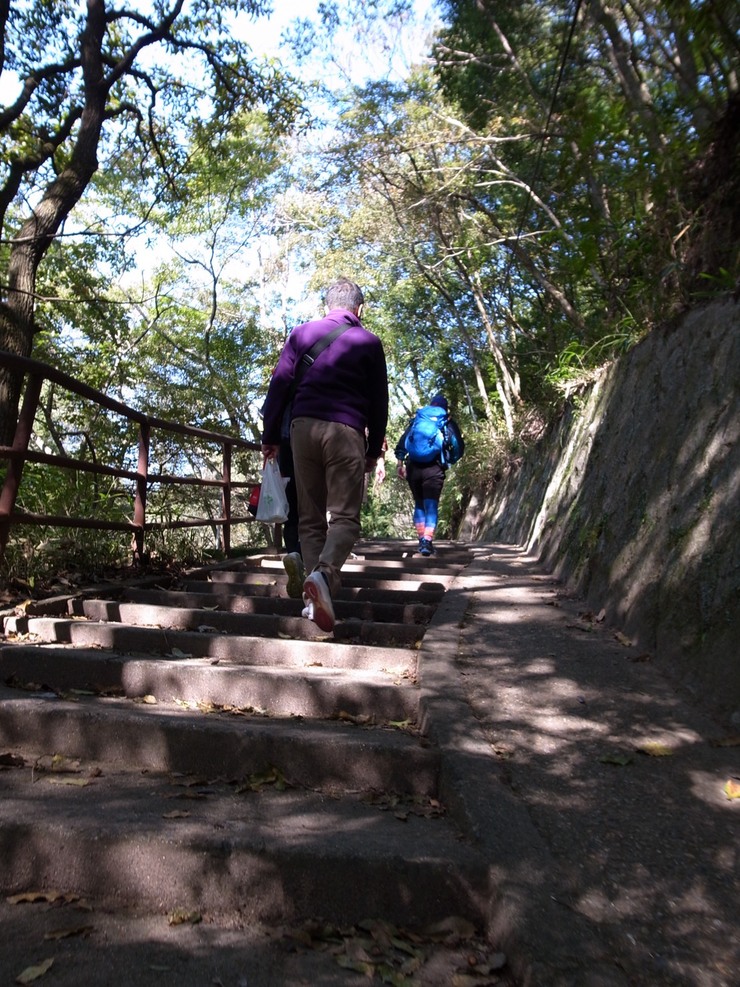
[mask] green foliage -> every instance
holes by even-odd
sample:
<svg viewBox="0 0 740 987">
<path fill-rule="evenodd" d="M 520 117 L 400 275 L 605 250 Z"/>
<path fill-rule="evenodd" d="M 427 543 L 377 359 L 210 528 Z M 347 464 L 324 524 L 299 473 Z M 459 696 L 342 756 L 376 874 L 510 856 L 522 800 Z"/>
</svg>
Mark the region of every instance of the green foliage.
<svg viewBox="0 0 740 987">
<path fill-rule="evenodd" d="M 383 482 L 379 483 L 373 478 L 369 481 L 367 495 L 361 511 L 361 530 L 363 538 L 396 538 L 407 539 L 414 535 L 412 519 L 413 502 L 406 482 L 397 477 L 394 460 L 391 456 L 388 460 L 388 472 Z"/>
<path fill-rule="evenodd" d="M 609 334 L 588 347 L 576 340 L 571 341 L 557 356 L 544 376 L 543 381 L 545 385 L 560 389 L 573 382 L 585 379 L 589 372 L 603 365 L 628 350 L 638 339 L 636 333 L 622 332 Z"/>
<path fill-rule="evenodd" d="M 228 11 L 257 9 L 257 4 L 235 0 L 219 8 L 195 3 L 164 41 L 179 58 L 147 63 L 146 73 L 123 73 L 110 90 L 95 176 L 38 270 L 33 353 L 114 397 L 159 416 L 258 440 L 262 399 L 287 331 L 319 313 L 318 295 L 340 273 L 360 282 L 368 300 L 365 323 L 385 341 L 394 417 L 400 423 L 435 390 L 445 391 L 467 438 L 466 457 L 447 474 L 440 529 L 453 535 L 472 493 L 491 485 L 543 410 L 690 300 L 734 289 L 737 282 L 738 137 L 729 86 L 737 65 L 738 9 L 706 0 L 583 5 L 575 26 L 572 4 L 559 0 L 510 4 L 447 0 L 439 6 L 447 22 L 433 44 L 434 66 L 417 68 L 402 82 L 379 78 L 335 92 L 326 103 L 332 116 L 318 143 L 307 141 L 301 95 L 322 90 L 324 80 L 292 80 L 279 65 L 254 64 L 245 44 L 222 34 Z M 11 110 L 0 143 L 4 162 L 2 270 L 11 264 L 11 239 L 57 173 L 71 161 L 84 82 L 76 56 L 85 14 L 76 4 L 33 1 L 12 7 L 5 36 L 5 66 L 25 76 L 49 62 L 25 108 Z M 54 450 L 130 466 L 136 438 L 126 426 L 49 387 L 37 417 L 35 441 Z M 368 44 L 409 17 L 405 2 L 352 0 L 322 6 L 323 22 L 313 35 L 304 20 L 293 36 L 304 54 L 335 52 L 332 39 L 347 29 Z M 81 477 L 53 481 L 42 471 L 29 471 L 25 499 L 46 514 L 79 496 L 88 511 L 124 512 L 121 489 L 95 487 Z M 405 485 L 390 474 L 362 509 L 365 535 L 410 535 L 411 506 Z M 158 439 L 151 456 L 163 471 L 185 465 L 200 476 L 220 470 L 217 454 Z M 164 518 L 217 510 L 206 498 L 171 489 L 153 494 L 152 508 Z M 110 20 L 103 48 L 108 69 L 131 47 L 140 26 L 134 16 Z M 189 532 L 162 538 L 157 554 L 219 551 L 215 537 Z M 257 456 L 238 462 L 239 476 L 254 476 Z M 391 58 L 391 34 L 382 49 Z"/>
<path fill-rule="evenodd" d="M 571 25 L 572 5 L 561 3 L 482 4 L 451 0 L 441 6 L 449 22 L 437 42 L 435 72 L 448 99 L 459 106 L 474 132 L 512 140 L 502 153 L 507 167 L 532 189 L 524 198 L 512 188 L 516 236 L 530 230 L 540 230 L 504 268 L 511 285 L 499 284 L 499 290 L 529 296 L 540 312 L 518 311 L 518 322 L 525 328 L 529 323 L 554 360 L 573 338 L 573 324 L 558 328 L 555 308 L 541 312 L 542 295 L 530 278 L 537 268 L 566 294 L 582 317 L 577 340 L 586 348 L 617 331 L 626 313 L 642 331 L 683 304 L 691 247 L 701 233 L 690 191 L 691 169 L 686 166 L 708 142 L 728 103 L 728 71 L 737 60 L 738 15 L 710 2 L 666 4 L 649 2 L 628 11 L 627 5 L 588 4 L 577 25 Z M 496 198 L 484 191 L 480 180 L 480 203 L 490 201 L 500 216 L 502 186 L 496 186 Z"/>
<path fill-rule="evenodd" d="M 88 580 L 101 576 L 106 568 L 124 566 L 131 558 L 130 536 L 119 532 L 115 533 L 71 527 L 16 525 L 11 529 L 11 537 L 2 562 L 2 571 L 7 581 L 17 581 L 38 589 L 56 579 L 73 578 L 77 571 L 83 572 Z M 122 485 L 110 478 L 100 478 L 84 472 L 68 470 L 51 470 L 43 465 L 28 463 L 25 468 L 16 508 L 30 513 L 76 518 L 91 518 L 113 522 L 130 521 L 132 498 Z"/>
</svg>

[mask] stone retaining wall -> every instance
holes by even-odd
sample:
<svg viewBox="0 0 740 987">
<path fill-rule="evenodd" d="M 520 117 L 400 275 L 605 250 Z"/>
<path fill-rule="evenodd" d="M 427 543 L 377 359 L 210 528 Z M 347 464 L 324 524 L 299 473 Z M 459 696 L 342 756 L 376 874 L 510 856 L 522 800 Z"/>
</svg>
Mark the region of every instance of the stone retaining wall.
<svg viewBox="0 0 740 987">
<path fill-rule="evenodd" d="M 510 542 L 528 547 L 596 612 L 606 609 L 606 620 L 673 675 L 697 699 L 736 726 L 740 725 L 740 354 L 740 305 L 728 299 L 691 312 L 675 327 L 655 331 L 604 372 L 587 392 L 570 398 L 562 418 L 484 502 L 472 503 L 461 537 Z"/>
</svg>

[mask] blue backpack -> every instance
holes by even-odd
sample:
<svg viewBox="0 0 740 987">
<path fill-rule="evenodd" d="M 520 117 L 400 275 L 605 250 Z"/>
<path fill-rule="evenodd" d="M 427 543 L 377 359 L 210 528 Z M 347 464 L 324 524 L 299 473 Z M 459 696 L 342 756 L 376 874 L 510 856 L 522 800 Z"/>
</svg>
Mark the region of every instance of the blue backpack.
<svg viewBox="0 0 740 987">
<path fill-rule="evenodd" d="M 418 464 L 428 464 L 438 459 L 444 462 L 445 433 L 447 424 L 447 414 L 443 408 L 431 405 L 420 408 L 416 413 L 405 439 L 405 449 L 411 461 Z"/>
</svg>

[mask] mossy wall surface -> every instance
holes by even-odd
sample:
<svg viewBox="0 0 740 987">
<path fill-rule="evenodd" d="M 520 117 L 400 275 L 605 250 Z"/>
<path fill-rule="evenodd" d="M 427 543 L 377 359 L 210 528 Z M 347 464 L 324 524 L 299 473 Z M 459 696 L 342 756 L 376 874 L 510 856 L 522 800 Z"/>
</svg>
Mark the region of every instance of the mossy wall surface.
<svg viewBox="0 0 740 987">
<path fill-rule="evenodd" d="M 463 536 L 524 545 L 597 613 L 605 608 L 607 621 L 658 662 L 703 703 L 736 724 L 740 719 L 740 346 L 740 305 L 729 299 L 691 312 L 674 328 L 654 331 L 603 374 L 586 392 L 569 400 L 562 418 L 484 502 L 470 510 Z"/>
</svg>

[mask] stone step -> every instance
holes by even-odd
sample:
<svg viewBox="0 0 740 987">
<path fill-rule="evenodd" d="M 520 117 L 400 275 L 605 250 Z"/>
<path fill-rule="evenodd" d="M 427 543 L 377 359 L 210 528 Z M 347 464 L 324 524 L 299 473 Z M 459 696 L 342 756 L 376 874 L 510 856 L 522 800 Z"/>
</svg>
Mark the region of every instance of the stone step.
<svg viewBox="0 0 740 987">
<path fill-rule="evenodd" d="M 236 600 L 240 598 L 281 598 L 288 599 L 286 589 L 287 577 L 277 574 L 273 577 L 251 573 L 234 573 L 233 580 L 220 579 L 216 581 L 197 580 L 189 578 L 179 581 L 176 591 Z M 396 605 L 425 605 L 434 608 L 444 596 L 445 587 L 438 583 L 416 584 L 406 582 L 386 584 L 387 588 L 381 588 L 376 580 L 365 580 L 363 585 L 343 585 L 332 599 L 334 603 L 345 601 L 381 603 Z M 37 607 L 44 607 L 41 602 L 30 605 L 35 613 Z"/>
<path fill-rule="evenodd" d="M 52 617 L 10 617 L 5 620 L 5 635 L 30 636 L 36 643 L 63 644 L 85 648 L 98 647 L 128 654 L 148 654 L 154 657 L 197 657 L 248 665 L 287 666 L 319 665 L 329 667 L 376 669 L 387 668 L 397 675 L 412 674 L 416 664 L 416 652 L 408 647 L 377 647 L 329 638 L 316 630 L 314 640 L 292 639 L 277 621 L 272 625 L 277 637 L 211 633 L 204 624 L 204 631 L 191 631 Z M 259 616 L 248 617 L 250 630 Z M 312 622 L 297 617 L 302 628 Z M 347 622 L 350 627 L 357 630 L 357 623 Z M 389 625 L 393 628 L 402 629 L 402 625 Z"/>
<path fill-rule="evenodd" d="M 422 561 L 389 542 L 379 551 L 348 561 L 335 602 L 338 622 L 329 636 L 301 616 L 302 601 L 287 599 L 282 559 L 264 554 L 204 568 L 177 579 L 87 590 L 26 606 L 4 619 L 6 642 L 0 652 L 0 753 L 8 752 L 10 767 L 0 771 L 0 845 L 3 892 L 50 886 L 120 904 L 153 909 L 188 907 L 268 922 L 320 917 L 342 923 L 372 917 L 413 926 L 457 915 L 482 923 L 493 894 L 489 869 L 453 816 L 458 810 L 438 746 L 424 736 L 416 665 L 424 634 L 445 616 L 445 593 L 469 556 L 456 549 Z M 449 813 L 440 793 L 450 794 Z"/>
<path fill-rule="evenodd" d="M 331 796 L 289 787 L 279 792 L 268 771 L 263 777 L 207 772 L 201 778 L 148 771 L 111 772 L 83 759 L 77 774 L 42 771 L 35 765 L 51 762 L 29 755 L 24 766 L 0 773 L 0 852 L 3 862 L 2 890 L 57 888 L 102 900 L 113 907 L 131 906 L 159 912 L 181 909 L 238 916 L 240 921 L 280 922 L 315 917 L 346 925 L 377 915 L 410 928 L 458 915 L 480 923 L 488 896 L 486 868 L 433 801 L 425 798 L 394 799 L 381 793 L 336 793 Z M 66 780 L 87 782 L 82 786 L 57 783 Z"/>
<path fill-rule="evenodd" d="M 342 580 L 355 575 L 371 576 L 377 579 L 420 579 L 433 575 L 446 585 L 454 577 L 453 572 L 462 568 L 462 564 L 438 563 L 432 558 L 417 557 L 418 559 L 400 558 L 364 560 L 360 559 L 348 560 L 341 569 Z M 284 572 L 283 559 L 275 557 L 264 557 L 258 560 L 254 559 L 242 564 L 242 571 L 257 570 L 265 571 Z"/>
<path fill-rule="evenodd" d="M 267 637 L 283 636 L 291 638 L 310 640 L 325 637 L 312 622 L 302 617 L 303 601 L 289 600 L 292 616 L 276 613 L 255 613 L 238 610 L 193 609 L 178 605 L 162 605 L 123 602 L 116 600 L 85 599 L 72 601 L 69 607 L 72 616 L 85 618 L 90 621 L 156 627 L 166 629 Z M 392 646 L 411 646 L 423 637 L 424 627 L 418 623 L 393 623 L 353 618 L 338 620 L 332 635 L 335 641 L 361 640 L 365 643 L 373 643 Z"/>
<path fill-rule="evenodd" d="M 387 591 L 399 590 L 408 592 L 419 590 L 434 591 L 442 594 L 454 577 L 449 574 L 445 575 L 441 572 L 434 573 L 428 578 L 424 578 L 424 574 L 405 570 L 394 571 L 389 574 L 387 570 L 382 570 L 377 573 L 358 571 L 346 572 L 342 569 L 342 586 L 350 588 L 370 587 Z M 273 568 L 263 568 L 227 570 L 211 570 L 203 581 L 221 584 L 249 584 L 264 585 L 272 582 L 287 583 L 287 578 L 281 565 Z M 195 574 L 189 574 L 183 581 L 183 586 L 189 589 L 198 584 Z M 343 598 L 340 591 L 337 598 Z"/>
<path fill-rule="evenodd" d="M 214 602 L 212 594 L 169 590 L 127 590 L 121 596 L 121 600 L 126 602 L 173 607 L 227 610 L 240 613 L 294 615 L 303 608 L 302 601 L 282 597 L 244 596 L 225 596 L 222 602 Z M 332 601 L 337 619 L 355 619 L 388 623 L 427 624 L 435 610 L 433 606 L 416 602 L 392 602 L 365 600 L 347 600 L 339 598 Z"/>
<path fill-rule="evenodd" d="M 261 710 L 271 715 L 328 718 L 344 713 L 359 717 L 369 710 L 378 721 L 418 721 L 419 693 L 409 676 L 392 675 L 389 671 L 342 669 L 306 666 L 301 668 L 267 667 L 214 663 L 211 659 L 135 658 L 107 651 L 17 645 L 0 649 L 0 681 L 26 688 L 33 684 L 65 693 L 75 689 L 99 694 L 115 692 L 133 698 L 152 695 L 162 702 L 178 700 L 194 703 Z"/>
<path fill-rule="evenodd" d="M 53 693 L 27 693 L 2 687 L 0 697 L 4 700 L 0 714 L 0 743 L 7 746 L 40 749 L 46 753 L 101 762 L 116 769 L 136 767 L 142 769 L 240 777 L 276 768 L 293 784 L 326 792 L 336 789 L 368 790 L 434 796 L 438 785 L 439 756 L 436 749 L 415 733 L 389 726 L 374 727 L 340 719 L 334 721 L 265 716 L 233 710 L 207 712 L 170 701 L 152 705 L 123 698 L 78 696 L 64 699 Z"/>
</svg>

